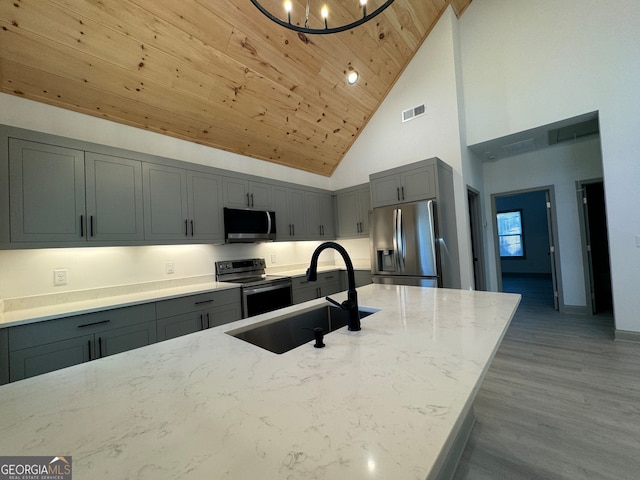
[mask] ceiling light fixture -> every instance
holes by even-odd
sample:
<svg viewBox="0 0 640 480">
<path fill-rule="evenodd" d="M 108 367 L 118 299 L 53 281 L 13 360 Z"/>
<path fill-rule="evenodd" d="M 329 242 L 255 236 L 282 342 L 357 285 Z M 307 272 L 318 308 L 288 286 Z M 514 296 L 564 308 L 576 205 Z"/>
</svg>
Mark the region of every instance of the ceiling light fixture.
<svg viewBox="0 0 640 480">
<path fill-rule="evenodd" d="M 345 31 L 363 24 L 378 15 L 394 2 L 394 0 L 387 0 L 372 12 L 367 14 L 367 0 L 357 0 L 361 8 L 362 13 L 362 17 L 350 23 L 346 23 L 342 25 L 333 27 L 329 27 L 329 10 L 325 2 L 319 11 L 323 24 L 322 28 L 312 28 L 309 24 L 311 12 L 310 5 L 312 0 L 306 0 L 306 9 L 303 26 L 300 26 L 300 22 L 296 23 L 291 23 L 291 17 L 293 10 L 293 2 L 290 0 L 284 0 L 284 9 L 287 19 L 283 20 L 270 12 L 256 0 L 251 0 L 255 7 L 271 20 L 276 23 L 284 27 L 300 33 L 311 34 L 327 34 Z M 322 0 L 331 2 L 336 0 Z M 345 8 L 341 6 L 335 8 Z M 354 14 L 353 18 L 357 18 Z"/>
<path fill-rule="evenodd" d="M 347 80 L 348 84 L 353 85 L 358 81 L 359 75 L 357 71 L 353 70 L 351 70 L 348 74 L 347 76 Z"/>
</svg>

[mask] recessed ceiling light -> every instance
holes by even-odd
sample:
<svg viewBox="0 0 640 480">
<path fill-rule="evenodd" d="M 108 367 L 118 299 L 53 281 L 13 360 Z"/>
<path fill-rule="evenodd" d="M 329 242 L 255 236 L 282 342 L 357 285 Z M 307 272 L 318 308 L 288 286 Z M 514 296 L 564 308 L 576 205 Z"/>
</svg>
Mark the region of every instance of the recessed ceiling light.
<svg viewBox="0 0 640 480">
<path fill-rule="evenodd" d="M 355 84 L 358 80 L 359 76 L 358 72 L 354 70 L 352 70 L 348 73 L 347 78 L 347 82 L 351 85 Z"/>
</svg>

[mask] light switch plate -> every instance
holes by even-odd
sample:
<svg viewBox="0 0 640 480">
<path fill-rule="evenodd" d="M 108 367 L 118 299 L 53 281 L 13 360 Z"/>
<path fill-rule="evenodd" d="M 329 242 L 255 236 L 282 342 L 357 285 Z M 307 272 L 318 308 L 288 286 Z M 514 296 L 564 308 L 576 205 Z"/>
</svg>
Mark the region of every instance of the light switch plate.
<svg viewBox="0 0 640 480">
<path fill-rule="evenodd" d="M 167 262 L 166 265 L 166 273 L 169 274 L 173 274 L 175 270 L 174 269 L 174 263 L 172 262 Z"/>
</svg>

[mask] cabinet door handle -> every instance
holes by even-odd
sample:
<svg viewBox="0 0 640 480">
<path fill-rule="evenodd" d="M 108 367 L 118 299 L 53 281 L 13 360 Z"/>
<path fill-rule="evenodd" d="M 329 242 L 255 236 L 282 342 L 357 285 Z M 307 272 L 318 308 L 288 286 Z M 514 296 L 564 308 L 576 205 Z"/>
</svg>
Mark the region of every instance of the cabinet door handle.
<svg viewBox="0 0 640 480">
<path fill-rule="evenodd" d="M 198 305 L 206 304 L 214 302 L 214 299 L 207 299 L 209 300 L 198 301 L 193 304 Z"/>
<path fill-rule="evenodd" d="M 210 319 L 210 315 L 208 311 L 206 314 L 207 324 L 207 328 L 211 328 Z"/>
<path fill-rule="evenodd" d="M 84 237 L 84 215 L 80 215 L 80 233 L 81 237 Z"/>
<path fill-rule="evenodd" d="M 88 340 L 88 346 L 89 360 L 92 360 L 91 347 L 91 340 Z"/>
<path fill-rule="evenodd" d="M 99 337 L 98 340 L 99 353 L 98 358 L 102 358 L 103 354 L 102 353 L 102 344 L 101 337 Z"/>
<path fill-rule="evenodd" d="M 250 196 L 248 192 L 246 195 L 246 199 L 247 201 L 246 200 L 247 207 L 250 207 Z"/>
<path fill-rule="evenodd" d="M 191 231 L 191 235 L 193 238 L 194 234 L 194 222 L 192 219 L 190 222 Z"/>
<path fill-rule="evenodd" d="M 404 186 L 401 187 L 402 196 L 402 200 L 404 200 L 405 199 Z"/>
<path fill-rule="evenodd" d="M 106 319 L 106 320 L 99 321 L 86 324 L 78 325 L 77 329 L 78 328 L 83 328 L 98 325 L 105 324 L 110 322 L 110 319 Z"/>
<path fill-rule="evenodd" d="M 292 226 L 293 225 L 289 224 L 289 235 L 292 236 Z"/>
<path fill-rule="evenodd" d="M 188 236 L 188 219 L 185 219 L 185 236 Z"/>
<path fill-rule="evenodd" d="M 204 330 L 204 316 L 201 312 L 200 316 L 201 330 Z"/>
<path fill-rule="evenodd" d="M 397 187 L 397 199 L 399 202 L 400 198 L 400 189 L 401 188 Z"/>
<path fill-rule="evenodd" d="M 249 206 L 253 207 L 254 205 L 254 197 L 252 193 L 251 196 L 251 205 Z"/>
<path fill-rule="evenodd" d="M 90 236 L 93 237 L 94 237 L 94 217 L 92 214 L 90 217 Z"/>
<path fill-rule="evenodd" d="M 334 278 L 334 277 L 332 274 L 331 276 L 327 276 L 326 275 L 325 280 L 329 280 Z"/>
</svg>

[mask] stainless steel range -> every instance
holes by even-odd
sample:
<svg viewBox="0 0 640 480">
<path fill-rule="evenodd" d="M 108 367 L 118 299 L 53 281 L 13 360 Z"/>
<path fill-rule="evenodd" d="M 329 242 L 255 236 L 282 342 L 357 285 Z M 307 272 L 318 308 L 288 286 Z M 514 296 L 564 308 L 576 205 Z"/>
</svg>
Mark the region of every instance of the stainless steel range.
<svg viewBox="0 0 640 480">
<path fill-rule="evenodd" d="M 263 258 L 240 260 L 229 260 L 215 262 L 216 276 L 216 281 L 238 283 L 242 284 L 242 300 L 243 318 L 249 317 L 292 305 L 292 282 L 290 277 L 273 275 L 266 275 L 266 262 Z"/>
</svg>

